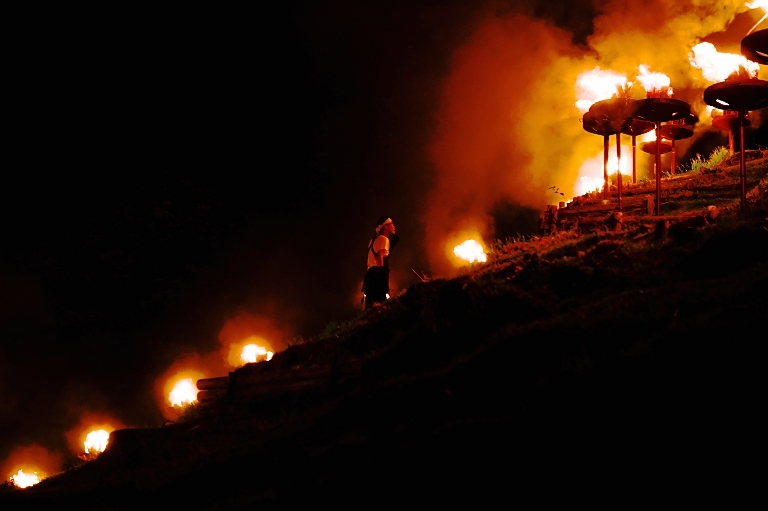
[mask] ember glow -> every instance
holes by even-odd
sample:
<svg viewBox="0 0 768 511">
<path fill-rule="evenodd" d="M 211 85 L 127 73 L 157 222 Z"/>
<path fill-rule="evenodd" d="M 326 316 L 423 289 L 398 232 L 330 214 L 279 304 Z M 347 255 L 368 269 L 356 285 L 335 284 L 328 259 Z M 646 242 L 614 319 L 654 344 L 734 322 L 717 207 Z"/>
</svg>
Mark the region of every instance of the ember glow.
<svg viewBox="0 0 768 511">
<path fill-rule="evenodd" d="M 648 97 L 672 97 L 673 91 L 670 85 L 670 78 L 665 74 L 657 72 L 651 72 L 647 65 L 642 64 L 638 67 L 639 71 L 637 79 L 646 91 Z"/>
<path fill-rule="evenodd" d="M 195 383 L 192 378 L 184 378 L 175 383 L 168 397 L 170 403 L 174 406 L 182 407 L 185 405 L 191 404 L 197 401 L 197 388 Z"/>
<path fill-rule="evenodd" d="M 693 47 L 689 59 L 692 66 L 700 69 L 704 78 L 712 83 L 724 81 L 731 75 L 738 72 L 740 68 L 744 69 L 752 78 L 756 77 L 759 70 L 759 64 L 751 61 L 739 54 L 724 53 L 718 52 L 713 44 L 706 42 L 702 42 Z"/>
<path fill-rule="evenodd" d="M 604 155 L 602 151 L 600 153 L 584 161 L 579 170 L 579 177 L 575 184 L 574 190 L 576 195 L 579 196 L 602 189 L 604 185 Z M 622 157 L 621 162 L 621 172 L 623 177 L 628 179 L 625 183 L 631 182 L 632 171 L 631 152 L 631 147 L 622 144 L 622 155 L 628 154 L 630 157 Z M 616 153 L 616 149 L 615 145 L 611 145 L 609 149 L 610 153 L 608 163 L 608 171 L 610 176 L 615 176 L 619 167 L 619 163 Z M 653 140 L 655 138 L 654 132 L 650 132 Z"/>
<path fill-rule="evenodd" d="M 243 347 L 240 358 L 243 363 L 254 363 L 260 361 L 267 361 L 271 360 L 273 356 L 273 352 L 269 351 L 265 348 L 256 344 L 248 344 Z"/>
<path fill-rule="evenodd" d="M 37 472 L 31 472 L 29 473 L 25 472 L 21 469 L 19 469 L 18 472 L 10 477 L 10 481 L 17 487 L 22 489 L 38 484 L 41 480 Z"/>
<path fill-rule="evenodd" d="M 481 262 L 487 262 L 487 257 L 482 245 L 473 239 L 469 239 L 454 247 L 454 254 L 458 257 L 472 263 L 476 261 Z"/>
<path fill-rule="evenodd" d="M 576 95 L 577 99 L 575 106 L 583 113 L 587 112 L 591 106 L 595 102 L 611 98 L 618 95 L 619 90 L 632 84 L 627 82 L 626 75 L 607 70 L 601 70 L 598 66 L 592 70 L 583 72 L 577 77 L 576 84 Z"/>
<path fill-rule="evenodd" d="M 89 432 L 86 436 L 84 443 L 85 454 L 86 453 L 93 455 L 97 455 L 101 453 L 105 450 L 109 440 L 110 433 L 104 429 L 99 429 Z"/>
</svg>

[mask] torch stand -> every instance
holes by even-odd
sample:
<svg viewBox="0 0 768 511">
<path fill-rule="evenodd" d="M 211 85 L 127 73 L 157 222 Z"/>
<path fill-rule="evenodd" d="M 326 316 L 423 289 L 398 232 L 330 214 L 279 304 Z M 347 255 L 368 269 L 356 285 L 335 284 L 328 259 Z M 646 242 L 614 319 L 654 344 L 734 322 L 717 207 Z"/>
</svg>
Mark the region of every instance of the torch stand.
<svg viewBox="0 0 768 511">
<path fill-rule="evenodd" d="M 656 149 L 655 153 L 656 161 L 656 170 L 655 174 L 656 182 L 656 193 L 655 216 L 661 216 L 661 210 L 661 122 L 683 119 L 690 114 L 690 107 L 688 103 L 680 100 L 668 98 L 649 98 L 638 101 L 639 105 L 636 114 L 638 118 L 654 123 L 656 132 Z"/>
<path fill-rule="evenodd" d="M 747 123 L 745 118 L 748 111 L 756 110 L 768 107 L 768 82 L 757 79 L 740 79 L 734 80 L 727 80 L 708 87 L 704 92 L 704 102 L 709 105 L 718 108 L 726 107 L 730 110 L 738 111 L 740 159 L 741 199 L 740 210 L 742 214 L 747 214 L 745 157 L 744 128 Z"/>
<path fill-rule="evenodd" d="M 624 126 L 623 125 L 621 132 L 622 134 L 631 135 L 632 139 L 632 181 L 634 185 L 637 181 L 636 172 L 636 144 L 637 136 L 644 134 L 650 131 L 655 127 L 654 123 L 649 122 L 634 118 Z"/>
</svg>

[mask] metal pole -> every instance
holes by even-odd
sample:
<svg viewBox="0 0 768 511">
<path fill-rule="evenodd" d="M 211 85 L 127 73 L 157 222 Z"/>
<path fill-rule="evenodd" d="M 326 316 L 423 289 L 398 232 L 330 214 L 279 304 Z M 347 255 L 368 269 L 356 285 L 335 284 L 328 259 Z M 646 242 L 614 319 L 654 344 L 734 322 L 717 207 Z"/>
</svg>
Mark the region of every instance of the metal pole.
<svg viewBox="0 0 768 511">
<path fill-rule="evenodd" d="M 733 154 L 735 153 L 735 149 L 734 136 L 733 129 L 729 129 L 729 145 L 730 153 Z"/>
<path fill-rule="evenodd" d="M 671 140 L 671 165 L 670 172 L 673 176 L 675 174 L 676 158 L 675 140 L 673 137 Z"/>
<path fill-rule="evenodd" d="M 609 135 L 604 135 L 604 183 L 603 196 L 604 200 L 607 200 L 609 196 L 609 177 L 608 170 L 609 148 Z"/>
<path fill-rule="evenodd" d="M 656 139 L 655 169 L 656 187 L 656 205 L 655 203 L 656 216 L 661 216 L 661 145 L 660 122 L 656 121 L 655 125 Z"/>
<path fill-rule="evenodd" d="M 618 208 L 619 212 L 623 212 L 622 189 L 621 159 L 620 133 L 616 133 L 617 157 L 617 163 L 618 167 L 617 172 L 618 203 Z"/>
<path fill-rule="evenodd" d="M 636 179 L 636 137 L 634 134 L 632 137 L 632 180 L 633 184 L 636 184 L 637 180 Z"/>
<path fill-rule="evenodd" d="M 740 138 L 739 142 L 740 148 L 740 168 L 741 190 L 741 212 L 746 215 L 747 211 L 746 190 L 745 154 L 744 125 L 745 112 L 740 110 L 738 115 L 739 123 L 739 132 Z"/>
</svg>

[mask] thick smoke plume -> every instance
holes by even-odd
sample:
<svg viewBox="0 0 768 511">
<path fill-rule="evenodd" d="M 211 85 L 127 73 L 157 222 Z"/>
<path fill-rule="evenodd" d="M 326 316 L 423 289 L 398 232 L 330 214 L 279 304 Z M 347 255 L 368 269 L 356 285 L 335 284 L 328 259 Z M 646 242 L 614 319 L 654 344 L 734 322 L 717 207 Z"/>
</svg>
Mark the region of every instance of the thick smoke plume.
<svg viewBox="0 0 768 511">
<path fill-rule="evenodd" d="M 489 13 L 466 43 L 453 53 L 451 72 L 443 87 L 436 131 L 429 150 L 436 171 L 436 185 L 429 195 L 425 216 L 425 241 L 433 271 L 446 274 L 462 263 L 450 257 L 453 245 L 467 237 L 480 235 L 487 245 L 494 230 L 488 211 L 501 199 L 539 208 L 563 200 L 549 189 L 553 185 L 572 198 L 582 163 L 602 152 L 602 139 L 583 130 L 579 112 L 575 107 L 575 80 L 580 73 L 598 67 L 626 74 L 634 82 L 641 64 L 670 76 L 672 87 L 698 112 L 705 113 L 700 94 L 708 84 L 689 62 L 690 49 L 708 35 L 724 31 L 738 14 L 747 10 L 744 2 L 711 0 L 673 2 L 659 1 L 637 3 L 614 1 L 606 3 L 593 23 L 594 29 L 585 46 L 573 44 L 570 32 L 522 13 L 503 14 Z M 764 13 L 758 9 L 751 15 L 755 21 Z M 734 44 L 746 34 L 733 34 Z M 726 44 L 720 51 L 730 50 Z"/>
</svg>

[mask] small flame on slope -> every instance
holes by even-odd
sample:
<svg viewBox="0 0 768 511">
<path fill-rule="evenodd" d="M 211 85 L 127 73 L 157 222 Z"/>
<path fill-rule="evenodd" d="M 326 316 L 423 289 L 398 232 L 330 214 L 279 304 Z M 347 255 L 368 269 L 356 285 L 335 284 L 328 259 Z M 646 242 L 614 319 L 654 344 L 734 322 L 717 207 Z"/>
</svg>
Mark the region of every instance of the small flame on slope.
<svg viewBox="0 0 768 511">
<path fill-rule="evenodd" d="M 192 378 L 184 378 L 175 383 L 168 397 L 170 403 L 174 406 L 182 407 L 185 405 L 191 404 L 197 401 L 197 388 L 195 383 Z"/>
<path fill-rule="evenodd" d="M 270 351 L 263 347 L 256 344 L 248 344 L 243 347 L 240 358 L 243 363 L 254 363 L 263 360 L 270 361 L 274 355 L 272 351 Z"/>
<path fill-rule="evenodd" d="M 104 452 L 108 443 L 110 434 L 106 429 L 98 429 L 92 431 L 87 434 L 84 443 L 85 453 L 93 455 L 97 455 Z"/>
<path fill-rule="evenodd" d="M 482 245 L 473 239 L 469 239 L 454 247 L 454 254 L 458 257 L 472 263 L 476 261 L 481 262 L 487 262 L 487 257 L 483 248 Z"/>
<path fill-rule="evenodd" d="M 26 488 L 34 485 L 39 483 L 41 479 L 37 472 L 33 472 L 29 473 L 25 472 L 21 469 L 19 469 L 18 472 L 10 477 L 10 481 L 18 488 Z"/>
</svg>

